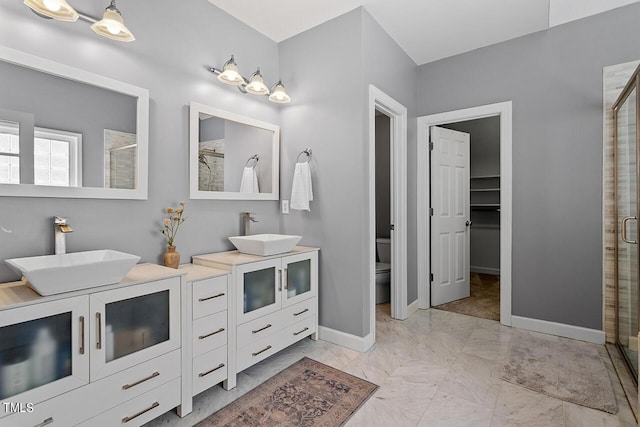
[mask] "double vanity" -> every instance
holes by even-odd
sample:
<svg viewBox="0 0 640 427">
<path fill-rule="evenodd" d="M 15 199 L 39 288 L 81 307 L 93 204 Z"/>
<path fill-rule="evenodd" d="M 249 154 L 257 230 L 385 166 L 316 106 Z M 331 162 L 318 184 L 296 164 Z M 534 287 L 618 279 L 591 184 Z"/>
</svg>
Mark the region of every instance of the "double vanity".
<svg viewBox="0 0 640 427">
<path fill-rule="evenodd" d="M 222 382 L 226 390 L 235 387 L 237 373 L 306 337 L 317 339 L 318 248 L 296 246 L 289 252 L 263 256 L 233 251 L 195 256 L 192 264 L 186 264 L 175 270 L 152 264 L 136 264 L 119 283 L 41 296 L 24 281 L 0 284 L 0 400 L 4 406 L 0 412 L 0 426 L 139 426 L 173 408 L 182 416 L 191 412 L 193 396 Z"/>
</svg>

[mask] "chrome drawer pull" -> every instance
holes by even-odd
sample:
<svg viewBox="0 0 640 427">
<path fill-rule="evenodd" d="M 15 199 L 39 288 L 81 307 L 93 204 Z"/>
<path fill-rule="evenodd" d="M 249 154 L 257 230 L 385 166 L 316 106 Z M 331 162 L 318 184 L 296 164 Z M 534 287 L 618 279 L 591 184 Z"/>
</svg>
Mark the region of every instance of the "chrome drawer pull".
<svg viewBox="0 0 640 427">
<path fill-rule="evenodd" d="M 198 337 L 200 340 L 205 339 L 212 336 L 222 332 L 225 331 L 225 328 L 220 328 L 218 330 L 205 335 L 202 335 Z"/>
<path fill-rule="evenodd" d="M 85 334 L 84 329 L 85 331 L 85 320 L 84 316 L 80 316 L 79 321 L 80 319 L 80 330 L 81 328 L 80 335 L 80 340 L 81 342 L 79 351 L 82 356 L 85 352 Z"/>
<path fill-rule="evenodd" d="M 122 386 L 122 389 L 127 390 L 144 382 L 154 378 L 160 375 L 160 373 L 156 371 L 156 372 L 147 377 L 137 381 L 131 384 L 126 384 Z"/>
<path fill-rule="evenodd" d="M 154 402 L 150 407 L 139 412 L 131 416 L 125 417 L 122 419 L 122 423 L 127 423 L 132 420 L 150 411 L 159 406 L 160 406 L 158 402 Z"/>
<path fill-rule="evenodd" d="M 203 298 L 199 298 L 198 301 L 201 302 L 202 302 L 216 298 L 221 297 L 225 295 L 225 293 L 219 293 L 219 294 L 212 296 Z"/>
<path fill-rule="evenodd" d="M 267 325 L 259 329 L 255 330 L 252 331 L 253 334 L 255 334 L 267 329 L 273 326 L 271 324 L 267 324 Z"/>
<path fill-rule="evenodd" d="M 53 417 L 48 417 L 50 418 L 47 418 L 42 422 L 34 426 L 35 427 L 42 427 L 50 424 L 53 423 L 54 420 Z"/>
<path fill-rule="evenodd" d="M 101 318 L 101 314 L 100 312 L 96 312 L 97 333 L 97 337 L 96 348 L 101 350 L 102 346 L 102 331 Z"/>
<path fill-rule="evenodd" d="M 212 373 L 224 367 L 225 365 L 224 363 L 220 363 L 217 367 L 205 372 L 199 373 L 199 377 L 203 377 Z"/>
<path fill-rule="evenodd" d="M 257 352 L 251 354 L 254 356 L 254 357 L 262 353 L 271 349 L 272 347 L 273 346 L 269 345 L 267 347 Z"/>
<path fill-rule="evenodd" d="M 293 335 L 296 336 L 310 329 L 307 327 L 304 328 L 304 329 L 298 332 L 294 332 Z"/>
<path fill-rule="evenodd" d="M 298 316 L 309 311 L 309 308 L 306 308 L 300 312 L 292 314 L 295 316 Z"/>
</svg>

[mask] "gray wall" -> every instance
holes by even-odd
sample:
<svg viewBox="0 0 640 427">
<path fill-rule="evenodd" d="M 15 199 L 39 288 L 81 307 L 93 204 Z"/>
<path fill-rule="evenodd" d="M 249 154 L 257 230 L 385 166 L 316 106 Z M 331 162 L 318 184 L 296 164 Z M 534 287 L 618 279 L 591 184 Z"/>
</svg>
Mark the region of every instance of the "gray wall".
<svg viewBox="0 0 640 427">
<path fill-rule="evenodd" d="M 602 70 L 604 66 L 638 59 L 640 53 L 635 42 L 640 35 L 640 3 L 622 8 L 482 49 L 421 66 L 418 72 L 418 112 L 423 115 L 509 100 L 513 100 L 513 289 L 512 312 L 516 315 L 602 330 L 602 214 Z"/>
<path fill-rule="evenodd" d="M 206 0 L 191 0 L 173 8 L 161 7 L 153 0 L 139 0 L 118 5 L 137 40 L 132 43 L 118 43 L 96 35 L 85 22 L 68 23 L 40 19 L 20 2 L 0 2 L 0 44 L 149 89 L 150 99 L 149 196 L 147 201 L 51 199 L 47 198 L 0 198 L 3 213 L 0 225 L 12 233 L 0 232 L 0 259 L 53 253 L 52 215 L 68 216 L 74 232 L 67 236 L 67 250 L 71 252 L 100 248 L 110 248 L 140 255 L 143 261 L 159 263 L 167 242 L 160 232 L 164 208 L 186 199 L 186 220 L 175 241 L 184 263 L 194 254 L 232 249 L 225 237 L 241 233 L 241 211 L 255 211 L 260 222 L 253 225 L 253 232 L 273 232 L 279 230 L 278 202 L 270 202 L 188 200 L 188 104 L 195 101 L 279 125 L 279 109 L 265 98 L 243 95 L 234 87 L 220 84 L 205 66 L 221 66 L 233 52 L 242 73 L 248 74 L 259 65 L 269 85 L 278 78 L 278 47 L 275 43 L 213 6 Z M 83 2 L 82 11 L 97 16 L 102 14 L 105 5 L 100 2 Z M 18 279 L 4 264 L 0 263 L 0 281 Z"/>
<path fill-rule="evenodd" d="M 231 191 L 236 192 L 240 190 L 242 174 L 249 158 L 255 154 L 259 156 L 259 161 L 255 167 L 260 193 L 270 193 L 272 189 L 272 153 L 273 135 L 272 131 L 230 121 L 225 121 L 225 191 Z"/>
<path fill-rule="evenodd" d="M 369 332 L 369 307 L 365 304 L 369 296 L 369 275 L 373 261 L 368 258 L 370 244 L 368 217 L 368 188 L 370 176 L 368 168 L 368 86 L 371 82 L 409 109 L 409 158 L 415 157 L 416 65 L 362 8 L 353 11 L 280 43 L 280 65 L 282 77 L 287 84 L 287 89 L 296 94 L 296 102 L 281 108 L 282 142 L 289 150 L 282 157 L 282 199 L 290 195 L 292 174 L 297 154 L 308 146 L 314 150 L 311 164 L 314 196 L 310 213 L 294 211 L 282 219 L 283 232 L 303 235 L 306 243 L 321 246 L 320 279 L 320 322 L 323 326 L 363 337 Z M 409 258 L 409 301 L 417 299 L 415 255 Z M 415 200 L 409 197 L 409 222 L 415 221 Z M 415 239 L 409 242 L 409 254 L 415 254 Z M 410 163 L 409 172 L 416 170 Z"/>
<path fill-rule="evenodd" d="M 82 134 L 83 187 L 104 187 L 104 130 L 109 129 L 136 134 L 136 99 L 130 96 L 19 66 L 0 61 L 0 108 L 31 113 L 35 115 L 35 126 L 78 133 Z"/>
<path fill-rule="evenodd" d="M 478 176 L 500 175 L 500 118 L 497 116 L 485 118 L 442 125 L 442 127 L 470 134 L 470 177 Z"/>
</svg>

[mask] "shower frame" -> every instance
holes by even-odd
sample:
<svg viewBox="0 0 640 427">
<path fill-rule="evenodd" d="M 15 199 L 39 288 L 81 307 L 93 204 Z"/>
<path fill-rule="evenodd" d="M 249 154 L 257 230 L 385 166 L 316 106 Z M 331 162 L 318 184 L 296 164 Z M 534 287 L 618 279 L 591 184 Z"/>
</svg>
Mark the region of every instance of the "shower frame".
<svg viewBox="0 0 640 427">
<path fill-rule="evenodd" d="M 613 148 L 614 158 L 614 210 L 616 241 L 615 248 L 615 321 L 616 331 L 615 344 L 629 371 L 637 389 L 638 385 L 638 374 L 633 368 L 628 355 L 624 350 L 619 337 L 620 320 L 619 317 L 619 264 L 618 260 L 619 252 L 619 236 L 621 225 L 618 220 L 618 164 L 616 159 L 618 144 L 618 113 L 620 109 L 625 103 L 634 90 L 636 94 L 636 103 L 635 107 L 636 123 L 635 129 L 636 137 L 636 222 L 640 216 L 640 136 L 640 132 L 638 126 L 640 122 L 640 97 L 638 92 L 640 89 L 640 65 L 634 72 L 616 101 L 613 106 L 613 122 L 614 144 Z M 636 263 L 636 282 L 640 277 L 640 251 L 638 249 Z M 635 320 L 640 324 L 640 299 L 639 297 L 636 315 L 639 317 Z M 637 234 L 640 232 L 640 228 L 636 226 Z M 638 286 L 637 282 L 634 286 Z M 638 235 L 636 239 L 640 238 Z"/>
</svg>

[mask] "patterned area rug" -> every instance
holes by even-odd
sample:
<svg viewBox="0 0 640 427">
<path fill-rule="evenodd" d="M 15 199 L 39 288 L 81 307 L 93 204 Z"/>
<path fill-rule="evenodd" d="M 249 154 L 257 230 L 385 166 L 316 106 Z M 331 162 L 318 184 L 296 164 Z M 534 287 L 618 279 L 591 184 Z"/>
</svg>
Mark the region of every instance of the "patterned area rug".
<svg viewBox="0 0 640 427">
<path fill-rule="evenodd" d="M 196 427 L 233 426 L 276 426 L 280 427 L 291 426 L 323 426 L 327 427 L 342 426 L 368 399 L 379 387 L 376 385 L 321 363 L 305 357 L 225 407 L 200 422 Z"/>
<path fill-rule="evenodd" d="M 501 378 L 509 382 L 558 399 L 614 414 L 617 413 L 617 403 L 608 372 L 596 348 L 587 343 L 562 339 L 543 339 L 527 333 L 518 333 L 513 336 L 510 351 Z"/>
<path fill-rule="evenodd" d="M 476 273 L 472 273 L 470 280 L 470 297 L 433 307 L 433 308 L 492 320 L 500 320 L 500 276 Z"/>
</svg>

